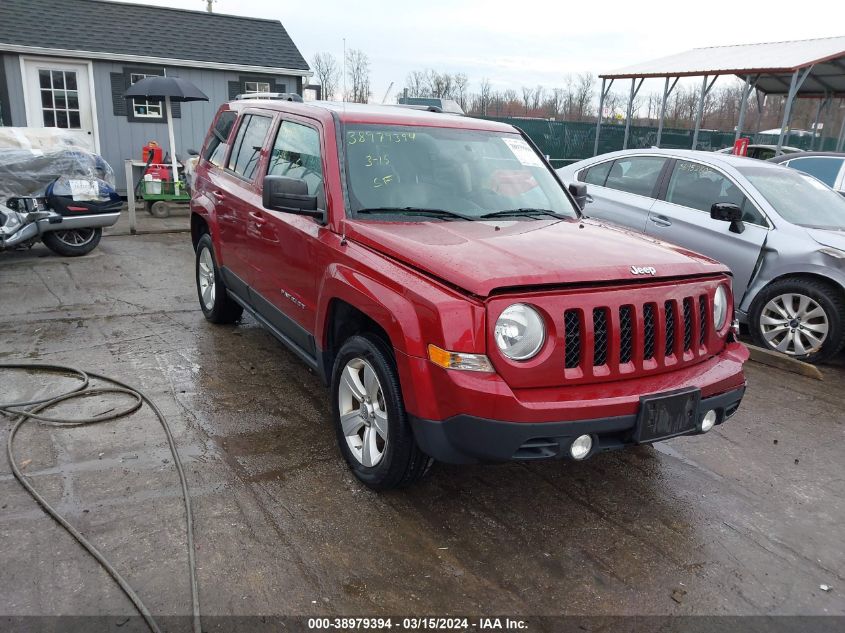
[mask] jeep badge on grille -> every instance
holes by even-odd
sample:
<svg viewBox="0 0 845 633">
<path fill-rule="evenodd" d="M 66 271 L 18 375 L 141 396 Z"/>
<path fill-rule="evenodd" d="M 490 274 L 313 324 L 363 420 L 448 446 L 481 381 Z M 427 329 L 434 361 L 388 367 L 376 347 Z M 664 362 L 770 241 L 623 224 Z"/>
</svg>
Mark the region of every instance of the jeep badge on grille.
<svg viewBox="0 0 845 633">
<path fill-rule="evenodd" d="M 648 274 L 654 276 L 657 272 L 654 267 L 647 267 L 631 266 L 631 273 L 634 275 L 639 275 Z"/>
</svg>

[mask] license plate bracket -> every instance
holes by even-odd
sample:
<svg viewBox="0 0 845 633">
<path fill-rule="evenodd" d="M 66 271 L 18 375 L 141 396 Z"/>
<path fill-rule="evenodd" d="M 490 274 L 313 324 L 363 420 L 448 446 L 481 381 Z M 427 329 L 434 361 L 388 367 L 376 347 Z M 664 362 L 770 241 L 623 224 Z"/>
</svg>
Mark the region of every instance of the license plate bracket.
<svg viewBox="0 0 845 633">
<path fill-rule="evenodd" d="M 687 433 L 695 429 L 698 421 L 697 417 L 702 393 L 696 388 L 690 388 L 675 391 L 640 397 L 640 407 L 632 440 L 637 444 L 649 443 L 673 437 Z"/>
</svg>

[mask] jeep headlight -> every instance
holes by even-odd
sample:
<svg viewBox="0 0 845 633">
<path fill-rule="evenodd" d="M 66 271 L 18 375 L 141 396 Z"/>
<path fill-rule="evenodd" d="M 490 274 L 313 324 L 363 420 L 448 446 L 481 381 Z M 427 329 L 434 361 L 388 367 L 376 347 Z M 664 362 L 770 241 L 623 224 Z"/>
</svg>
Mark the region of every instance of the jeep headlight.
<svg viewBox="0 0 845 633">
<path fill-rule="evenodd" d="M 713 319 L 714 327 L 717 332 L 720 332 L 724 326 L 727 319 L 728 303 L 728 296 L 726 287 L 723 285 L 719 285 L 714 295 L 713 310 Z"/>
<path fill-rule="evenodd" d="M 544 322 L 537 310 L 525 304 L 519 303 L 510 306 L 503 311 L 496 322 L 494 334 L 497 346 L 504 355 L 513 360 L 527 360 L 535 356 L 544 344 L 546 335 Z"/>
</svg>

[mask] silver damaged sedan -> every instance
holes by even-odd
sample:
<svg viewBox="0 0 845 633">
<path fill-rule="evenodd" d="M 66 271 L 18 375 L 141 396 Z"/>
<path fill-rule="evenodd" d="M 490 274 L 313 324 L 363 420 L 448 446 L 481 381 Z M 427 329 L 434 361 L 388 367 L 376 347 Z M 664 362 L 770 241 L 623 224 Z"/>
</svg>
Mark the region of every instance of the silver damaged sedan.
<svg viewBox="0 0 845 633">
<path fill-rule="evenodd" d="M 588 193 L 579 200 L 586 205 L 585 213 L 703 254 L 726 264 L 732 269 L 738 319 L 747 324 L 755 343 L 808 362 L 821 362 L 837 354 L 845 344 L 845 198 L 811 176 L 775 164 L 729 155 L 698 151 L 648 149 L 608 153 L 561 168 L 557 171 L 566 184 L 586 183 Z"/>
</svg>

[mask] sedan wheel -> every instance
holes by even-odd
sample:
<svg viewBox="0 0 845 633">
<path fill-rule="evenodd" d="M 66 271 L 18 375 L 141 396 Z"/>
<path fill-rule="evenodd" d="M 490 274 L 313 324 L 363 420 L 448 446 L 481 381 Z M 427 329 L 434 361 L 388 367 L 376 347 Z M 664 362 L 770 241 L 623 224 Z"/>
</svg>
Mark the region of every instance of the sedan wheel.
<svg viewBox="0 0 845 633">
<path fill-rule="evenodd" d="M 338 393 L 338 402 L 342 432 L 352 455 L 365 467 L 374 467 L 381 461 L 387 448 L 388 434 L 388 417 L 383 390 L 375 371 L 369 362 L 357 356 L 347 362 L 342 372 Z"/>
<path fill-rule="evenodd" d="M 772 348 L 788 355 L 801 356 L 817 353 L 826 341 L 830 327 L 828 316 L 822 306 L 810 297 L 802 294 L 790 293 L 779 295 L 773 298 L 764 306 L 760 316 L 760 327 L 763 337 Z"/>
</svg>

